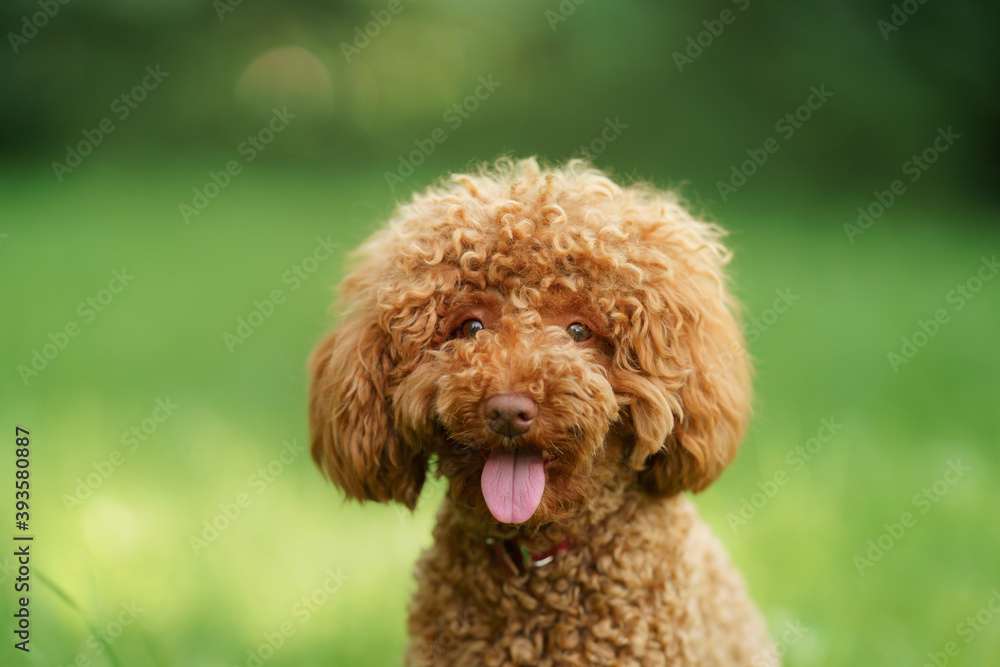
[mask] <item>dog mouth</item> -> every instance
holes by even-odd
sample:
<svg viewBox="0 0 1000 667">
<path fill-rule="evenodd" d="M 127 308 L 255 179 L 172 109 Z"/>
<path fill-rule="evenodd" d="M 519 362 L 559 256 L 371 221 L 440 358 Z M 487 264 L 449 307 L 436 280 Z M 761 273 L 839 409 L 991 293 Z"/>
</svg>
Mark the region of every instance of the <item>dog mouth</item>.
<svg viewBox="0 0 1000 667">
<path fill-rule="evenodd" d="M 457 460 L 475 464 L 466 458 L 468 454 L 478 451 L 484 462 L 482 468 L 477 470 L 481 495 L 490 514 L 498 523 L 518 525 L 529 521 L 537 512 L 546 488 L 551 481 L 549 469 L 555 466 L 561 468 L 567 463 L 557 446 L 542 447 L 537 440 L 526 441 L 522 438 L 508 439 L 504 442 L 496 442 L 471 434 L 453 435 L 442 423 L 437 426 L 442 439 L 447 445 L 446 449 L 456 456 Z M 556 472 L 559 477 L 564 472 Z"/>
<path fill-rule="evenodd" d="M 530 519 L 539 506 L 546 484 L 546 469 L 555 459 L 554 455 L 531 448 L 521 448 L 511 451 L 502 448 L 491 451 L 481 450 L 486 459 L 481 478 L 482 493 L 490 512 L 498 522 L 512 524 L 521 524 Z"/>
</svg>

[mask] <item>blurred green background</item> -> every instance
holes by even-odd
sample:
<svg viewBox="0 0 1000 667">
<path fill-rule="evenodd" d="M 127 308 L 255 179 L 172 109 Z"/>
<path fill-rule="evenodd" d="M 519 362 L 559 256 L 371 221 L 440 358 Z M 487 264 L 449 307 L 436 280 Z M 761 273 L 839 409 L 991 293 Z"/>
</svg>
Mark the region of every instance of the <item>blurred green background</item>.
<svg viewBox="0 0 1000 667">
<path fill-rule="evenodd" d="M 758 414 L 732 469 L 696 501 L 741 568 L 789 665 L 994 665 L 1000 663 L 1000 451 L 998 225 L 998 6 L 980 2 L 705 3 L 605 2 L 249 2 L 17 0 L 0 7 L 5 44 L 0 50 L 0 271 L 4 490 L 0 510 L 13 537 L 14 426 L 31 430 L 32 641 L 29 655 L 13 649 L 9 631 L 0 652 L 4 665 L 385 665 L 399 663 L 414 559 L 427 544 L 443 484 L 430 483 L 415 515 L 390 506 L 345 504 L 304 454 L 306 355 L 334 320 L 328 305 L 346 252 L 384 221 L 396 203 L 448 172 L 505 154 L 557 161 L 584 154 L 619 178 L 678 188 L 697 211 L 733 231 L 735 289 L 746 305 L 748 337 L 757 362 Z M 0 557 L 0 611 L 12 630 L 16 565 L 9 545 Z"/>
</svg>

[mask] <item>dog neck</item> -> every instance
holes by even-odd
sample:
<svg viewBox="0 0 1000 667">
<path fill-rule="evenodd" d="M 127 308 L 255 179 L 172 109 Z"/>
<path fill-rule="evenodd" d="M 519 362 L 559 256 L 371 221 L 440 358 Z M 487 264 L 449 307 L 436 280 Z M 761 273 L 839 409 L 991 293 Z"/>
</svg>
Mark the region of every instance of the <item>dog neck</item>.
<svg viewBox="0 0 1000 667">
<path fill-rule="evenodd" d="M 550 549 L 543 552 L 532 552 L 520 544 L 516 537 L 507 539 L 487 537 L 486 544 L 492 549 L 497 563 L 507 576 L 512 576 L 547 565 L 555 559 L 559 554 L 569 550 L 573 544 L 572 540 L 567 537 Z"/>
</svg>

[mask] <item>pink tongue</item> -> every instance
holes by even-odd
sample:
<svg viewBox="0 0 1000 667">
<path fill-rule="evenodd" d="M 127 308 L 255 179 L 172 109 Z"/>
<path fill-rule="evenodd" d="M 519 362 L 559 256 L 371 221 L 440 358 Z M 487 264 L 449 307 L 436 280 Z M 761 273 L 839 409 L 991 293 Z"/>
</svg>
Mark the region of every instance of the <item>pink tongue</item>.
<svg viewBox="0 0 1000 667">
<path fill-rule="evenodd" d="M 541 453 L 536 451 L 522 450 L 512 453 L 502 449 L 491 452 L 482 473 L 481 482 L 483 495 L 492 514 L 498 521 L 505 523 L 523 523 L 531 517 L 539 505 L 545 486 L 544 462 Z"/>
</svg>

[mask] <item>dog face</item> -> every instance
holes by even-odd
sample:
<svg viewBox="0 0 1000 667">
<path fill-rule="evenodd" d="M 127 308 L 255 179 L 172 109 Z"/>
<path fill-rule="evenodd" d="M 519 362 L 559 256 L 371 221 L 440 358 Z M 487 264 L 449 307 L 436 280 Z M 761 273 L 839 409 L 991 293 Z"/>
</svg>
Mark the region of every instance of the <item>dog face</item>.
<svg viewBox="0 0 1000 667">
<path fill-rule="evenodd" d="M 473 175 L 460 175 L 401 206 L 388 227 L 371 238 L 358 252 L 356 266 L 340 285 L 345 308 L 341 323 L 313 353 L 310 416 L 313 459 L 350 498 L 416 503 L 430 458 L 434 456 L 455 500 L 479 513 L 485 521 L 536 526 L 570 518 L 612 490 L 636 483 L 652 495 L 666 495 L 705 488 L 733 458 L 749 413 L 749 374 L 745 348 L 722 271 L 729 257 L 716 227 L 694 219 L 670 196 L 641 186 L 622 188 L 580 162 L 547 172 L 530 159 Z"/>
</svg>

